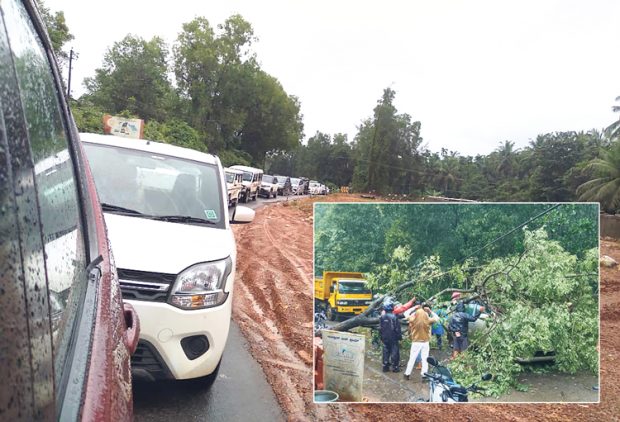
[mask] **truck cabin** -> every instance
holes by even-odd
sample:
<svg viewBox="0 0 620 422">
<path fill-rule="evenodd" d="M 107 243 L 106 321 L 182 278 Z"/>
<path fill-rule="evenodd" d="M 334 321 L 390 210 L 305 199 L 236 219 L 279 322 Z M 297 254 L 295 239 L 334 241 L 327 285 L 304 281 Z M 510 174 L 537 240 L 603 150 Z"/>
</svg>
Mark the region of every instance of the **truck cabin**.
<svg viewBox="0 0 620 422">
<path fill-rule="evenodd" d="M 330 288 L 330 293 L 351 294 L 371 294 L 371 291 L 366 284 L 365 280 L 355 279 L 349 280 L 340 280 L 336 283 L 332 284 Z"/>
</svg>

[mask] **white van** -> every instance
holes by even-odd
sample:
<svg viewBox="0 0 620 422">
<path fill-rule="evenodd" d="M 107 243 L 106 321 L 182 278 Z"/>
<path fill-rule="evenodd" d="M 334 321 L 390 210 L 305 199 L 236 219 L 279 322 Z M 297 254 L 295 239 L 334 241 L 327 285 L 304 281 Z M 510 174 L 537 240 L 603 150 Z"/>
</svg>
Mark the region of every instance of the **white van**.
<svg viewBox="0 0 620 422">
<path fill-rule="evenodd" d="M 236 258 L 235 240 L 229 223 L 247 223 L 254 219 L 254 211 L 246 207 L 237 207 L 234 221 L 229 221 L 227 188 L 220 160 L 216 156 L 163 143 L 106 135 L 80 134 L 90 164 L 102 207 L 117 268 L 123 299 L 133 305 L 140 318 L 140 339 L 136 353 L 132 357 L 132 370 L 135 375 L 154 379 L 182 379 L 202 377 L 212 380 L 217 372 L 229 331 Z"/>
<path fill-rule="evenodd" d="M 243 194 L 244 189 L 242 181 L 243 181 L 243 172 L 240 170 L 228 168 L 224 168 L 228 193 L 229 207 L 235 207 L 238 203 Z"/>
<path fill-rule="evenodd" d="M 243 196 L 243 202 L 247 203 L 247 202 L 251 200 L 255 200 L 259 194 L 260 188 L 262 182 L 263 170 L 247 166 L 238 165 L 234 165 L 229 168 L 240 170 L 243 171 L 243 184 L 245 188 L 245 193 Z"/>
</svg>

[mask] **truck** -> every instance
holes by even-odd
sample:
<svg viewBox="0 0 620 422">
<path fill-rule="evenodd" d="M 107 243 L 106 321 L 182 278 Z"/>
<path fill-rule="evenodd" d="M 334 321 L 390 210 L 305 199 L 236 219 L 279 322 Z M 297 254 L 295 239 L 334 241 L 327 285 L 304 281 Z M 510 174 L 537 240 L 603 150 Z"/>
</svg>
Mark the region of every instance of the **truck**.
<svg viewBox="0 0 620 422">
<path fill-rule="evenodd" d="M 323 307 L 329 320 L 334 321 L 341 316 L 351 316 L 358 315 L 365 311 L 372 300 L 372 294 L 371 290 L 368 286 L 363 274 L 359 272 L 349 272 L 323 271 L 323 278 L 315 278 L 315 284 L 314 291 L 316 308 Z"/>
</svg>

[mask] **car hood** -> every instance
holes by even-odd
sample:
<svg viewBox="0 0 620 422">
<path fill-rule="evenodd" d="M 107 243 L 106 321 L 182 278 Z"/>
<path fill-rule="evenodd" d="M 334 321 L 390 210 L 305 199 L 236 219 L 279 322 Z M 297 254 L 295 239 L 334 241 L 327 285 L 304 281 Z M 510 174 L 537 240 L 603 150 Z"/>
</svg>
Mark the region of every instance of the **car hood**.
<svg viewBox="0 0 620 422">
<path fill-rule="evenodd" d="M 230 229 L 218 229 L 210 227 L 160 221 L 136 217 L 131 217 L 109 213 L 104 213 L 110 242 L 117 268 L 173 274 L 177 274 L 186 268 L 197 263 L 222 259 L 232 255 L 233 260 L 236 254 L 233 234 Z"/>
</svg>

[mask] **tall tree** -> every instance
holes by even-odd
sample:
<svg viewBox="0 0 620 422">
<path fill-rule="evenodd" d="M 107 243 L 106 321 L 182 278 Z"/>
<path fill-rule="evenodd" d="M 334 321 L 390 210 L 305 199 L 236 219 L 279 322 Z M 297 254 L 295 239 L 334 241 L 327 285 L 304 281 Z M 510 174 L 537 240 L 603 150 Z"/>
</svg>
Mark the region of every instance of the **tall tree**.
<svg viewBox="0 0 620 422">
<path fill-rule="evenodd" d="M 49 8 L 46 7 L 43 0 L 37 0 L 36 2 L 43 21 L 47 29 L 55 55 L 60 66 L 64 66 L 68 58 L 69 54 L 64 48 L 68 42 L 74 39 L 74 35 L 70 33 L 63 11 L 52 12 Z"/>
<path fill-rule="evenodd" d="M 152 119 L 161 121 L 168 117 L 169 111 L 174 100 L 172 87 L 167 75 L 167 46 L 161 38 L 155 37 L 148 41 L 136 36 L 128 35 L 122 40 L 116 43 L 107 51 L 101 68 L 96 69 L 94 77 L 85 79 L 84 83 L 88 92 L 87 96 L 94 104 L 110 113 L 118 113 L 126 111 L 148 121 Z"/>
</svg>

